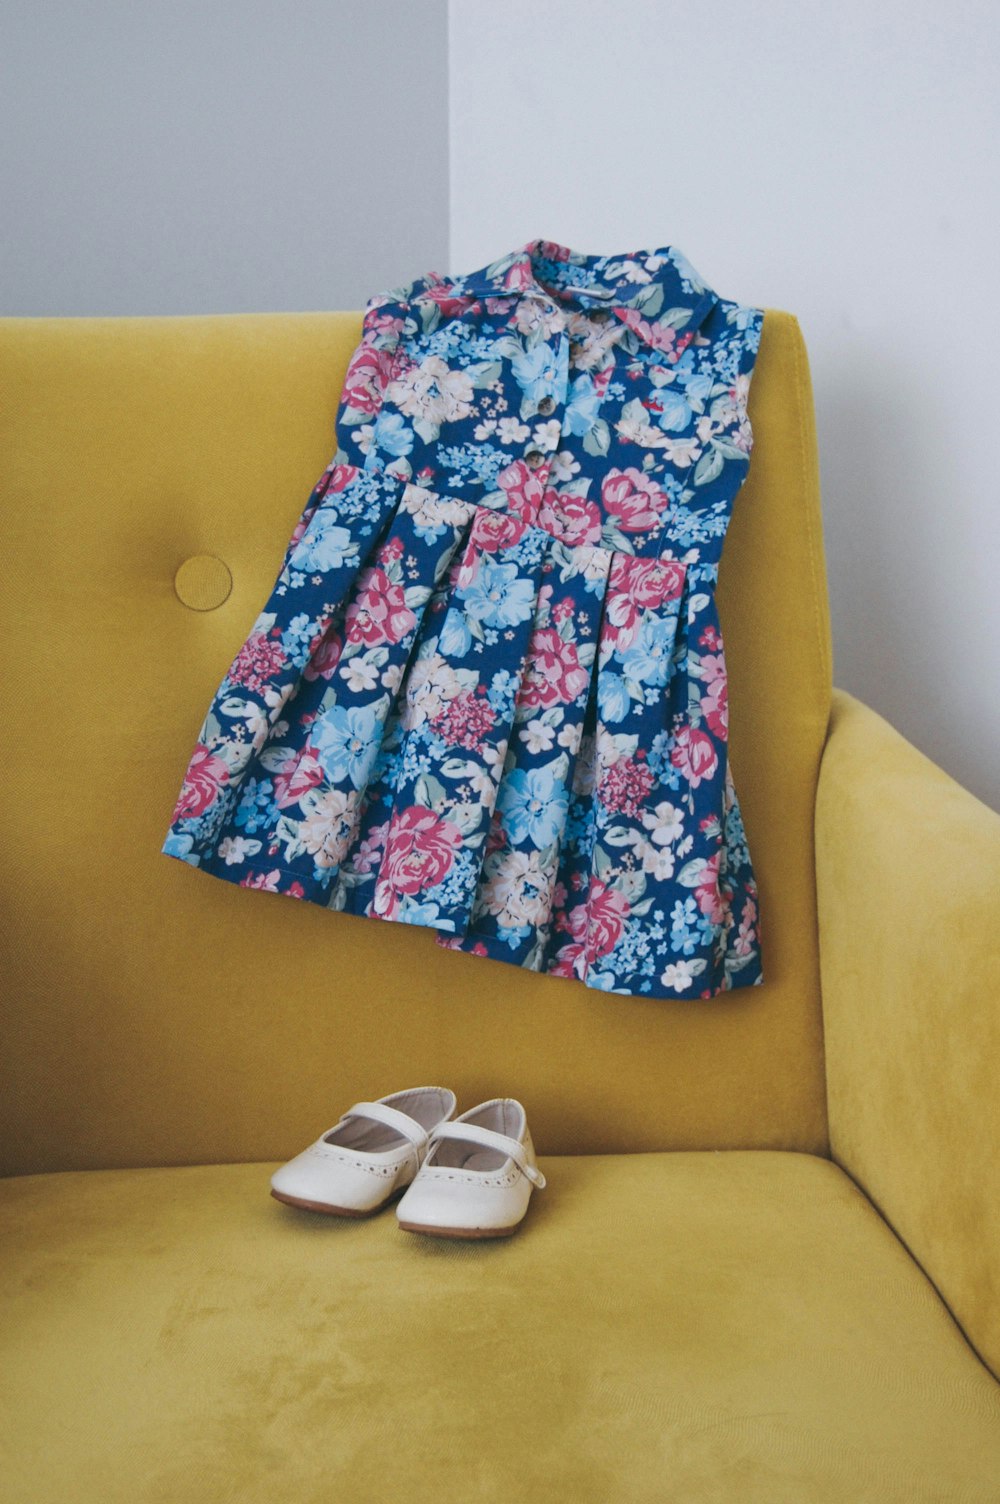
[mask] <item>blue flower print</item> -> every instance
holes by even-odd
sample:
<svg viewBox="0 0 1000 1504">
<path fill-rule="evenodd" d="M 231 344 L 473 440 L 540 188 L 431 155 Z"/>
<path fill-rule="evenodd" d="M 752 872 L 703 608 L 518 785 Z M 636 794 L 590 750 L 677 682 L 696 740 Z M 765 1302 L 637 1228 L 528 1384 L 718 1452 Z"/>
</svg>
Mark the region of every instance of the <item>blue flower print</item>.
<svg viewBox="0 0 1000 1504">
<path fill-rule="evenodd" d="M 291 557 L 291 566 L 307 574 L 335 570 L 356 562 L 359 556 L 359 542 L 349 529 L 341 525 L 335 516 L 321 509 L 316 512 Z"/>
<path fill-rule="evenodd" d="M 558 372 L 558 363 L 551 347 L 543 342 L 528 350 L 519 352 L 512 357 L 511 364 L 512 374 L 526 396 L 534 403 L 541 397 L 553 390 Z"/>
<path fill-rule="evenodd" d="M 498 563 L 485 556 L 481 561 L 476 577 L 464 593 L 464 606 L 468 613 L 485 626 L 498 627 L 512 626 L 528 619 L 534 611 L 535 590 L 530 580 L 523 578 L 516 563 Z"/>
<path fill-rule="evenodd" d="M 349 779 L 355 789 L 361 788 L 365 781 L 372 761 L 380 745 L 382 724 L 375 706 L 347 707 L 337 705 L 330 709 L 312 728 L 311 743 L 327 775 L 334 784 Z"/>
<path fill-rule="evenodd" d="M 568 791 L 549 765 L 527 769 L 515 769 L 502 784 L 498 801 L 498 810 L 504 827 L 515 845 L 530 840 L 535 847 L 543 848 L 555 839 L 563 827 L 568 805 Z"/>
<path fill-rule="evenodd" d="M 611 724 L 618 724 L 626 718 L 630 704 L 630 697 L 623 676 L 608 669 L 600 678 L 598 693 L 598 708 L 604 721 Z"/>
<path fill-rule="evenodd" d="M 660 687 L 665 686 L 671 674 L 671 662 L 675 641 L 675 624 L 670 617 L 645 620 L 635 641 L 623 654 L 621 660 L 626 676 L 642 683 Z"/>
<path fill-rule="evenodd" d="M 269 779 L 249 779 L 234 815 L 234 824 L 252 834 L 260 829 L 269 815 L 273 796 L 273 782 Z"/>
<path fill-rule="evenodd" d="M 585 374 L 580 376 L 573 382 L 567 403 L 564 424 L 564 432 L 574 436 L 585 436 L 591 431 L 600 415 L 601 403 L 591 377 Z"/>
<path fill-rule="evenodd" d="M 373 454 L 386 454 L 394 458 L 399 458 L 410 454 L 414 446 L 414 438 L 412 430 L 401 415 L 383 409 L 379 414 L 374 425 L 371 442 Z"/>
<path fill-rule="evenodd" d="M 660 427 L 669 432 L 680 432 L 692 424 L 693 416 L 691 407 L 684 393 L 676 389 L 662 388 L 657 395 L 657 403 L 659 407 L 658 422 Z"/>
<path fill-rule="evenodd" d="M 469 649 L 472 643 L 472 634 L 465 615 L 455 606 L 449 608 L 442 625 L 439 640 L 440 651 L 452 658 L 464 655 Z"/>
</svg>

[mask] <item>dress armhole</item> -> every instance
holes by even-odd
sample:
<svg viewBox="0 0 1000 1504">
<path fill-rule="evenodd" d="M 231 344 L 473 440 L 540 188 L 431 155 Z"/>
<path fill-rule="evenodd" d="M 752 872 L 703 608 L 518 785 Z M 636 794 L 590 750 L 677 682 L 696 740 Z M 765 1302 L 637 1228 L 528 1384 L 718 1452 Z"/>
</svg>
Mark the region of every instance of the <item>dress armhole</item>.
<svg viewBox="0 0 1000 1504">
<path fill-rule="evenodd" d="M 758 354 L 764 317 L 764 309 L 751 305 L 734 304 L 727 312 L 732 348 L 732 370 L 736 402 L 740 417 L 740 431 L 749 453 L 753 445 L 753 433 L 748 411 L 749 393 Z"/>
<path fill-rule="evenodd" d="M 387 388 L 395 373 L 406 323 L 409 316 L 409 302 L 381 291 L 369 297 L 364 307 L 361 338 L 350 355 L 337 405 L 334 424 L 336 451 L 326 470 L 347 464 L 358 471 L 378 467 L 377 430 L 372 433 L 383 407 Z"/>
</svg>

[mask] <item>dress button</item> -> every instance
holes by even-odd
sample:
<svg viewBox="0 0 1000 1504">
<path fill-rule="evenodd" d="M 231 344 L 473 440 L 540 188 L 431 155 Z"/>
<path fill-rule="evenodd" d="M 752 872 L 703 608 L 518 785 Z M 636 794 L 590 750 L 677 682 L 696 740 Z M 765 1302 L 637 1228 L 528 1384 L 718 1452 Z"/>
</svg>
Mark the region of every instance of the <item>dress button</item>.
<svg viewBox="0 0 1000 1504">
<path fill-rule="evenodd" d="M 597 323 L 605 323 L 610 317 L 610 311 L 604 308 L 598 308 L 592 315 L 592 320 Z"/>
<path fill-rule="evenodd" d="M 546 395 L 538 402 L 538 412 L 544 415 L 547 415 L 552 412 L 555 406 L 555 399 L 550 395 Z"/>
<path fill-rule="evenodd" d="M 526 452 L 524 458 L 526 463 L 531 469 L 535 469 L 544 462 L 544 456 L 543 452 L 537 449 L 533 449 Z"/>
</svg>

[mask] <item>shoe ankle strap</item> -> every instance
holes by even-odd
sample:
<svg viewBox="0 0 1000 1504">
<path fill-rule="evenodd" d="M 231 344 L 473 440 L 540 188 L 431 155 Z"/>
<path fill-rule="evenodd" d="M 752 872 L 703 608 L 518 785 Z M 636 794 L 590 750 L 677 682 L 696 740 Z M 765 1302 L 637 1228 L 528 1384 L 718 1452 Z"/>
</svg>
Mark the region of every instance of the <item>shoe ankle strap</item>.
<svg viewBox="0 0 1000 1504">
<path fill-rule="evenodd" d="M 430 1138 L 432 1142 L 438 1139 L 447 1138 L 476 1143 L 496 1150 L 513 1159 L 525 1176 L 539 1188 L 545 1188 L 546 1179 L 542 1171 L 528 1159 L 525 1147 L 520 1141 L 510 1136 L 467 1122 L 448 1120 L 437 1124 L 431 1131 Z"/>
<path fill-rule="evenodd" d="M 416 1120 L 404 1113 L 381 1102 L 362 1101 L 354 1104 L 343 1117 L 359 1116 L 376 1120 L 395 1130 L 410 1142 L 416 1153 L 418 1169 L 420 1162 L 420 1156 L 429 1143 L 430 1135 Z"/>
</svg>

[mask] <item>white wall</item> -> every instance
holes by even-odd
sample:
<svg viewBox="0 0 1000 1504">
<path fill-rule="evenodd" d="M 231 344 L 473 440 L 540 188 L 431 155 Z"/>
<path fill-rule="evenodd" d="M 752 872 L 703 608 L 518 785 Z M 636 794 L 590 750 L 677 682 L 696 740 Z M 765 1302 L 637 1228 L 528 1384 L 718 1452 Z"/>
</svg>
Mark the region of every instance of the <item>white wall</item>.
<svg viewBox="0 0 1000 1504">
<path fill-rule="evenodd" d="M 722 295 L 796 313 L 807 343 L 816 397 L 836 683 L 861 697 L 982 799 L 1000 806 L 1000 497 L 998 493 L 998 134 L 1000 9 L 990 4 L 843 0 L 836 6 L 715 0 L 699 7 L 666 0 L 556 0 L 477 5 L 452 2 L 450 13 L 451 103 L 451 274 L 471 269 L 538 234 L 593 254 L 656 244 L 676 244 Z"/>
<path fill-rule="evenodd" d="M 447 15 L 444 0 L 381 0 L 374 6 L 357 0 L 172 0 L 0 0 L 0 315 L 174 314 L 360 308 L 370 293 L 413 276 L 412 267 L 437 266 L 447 259 Z"/>
</svg>

